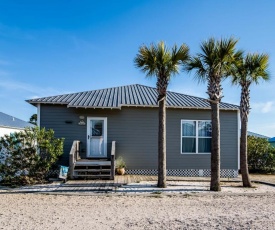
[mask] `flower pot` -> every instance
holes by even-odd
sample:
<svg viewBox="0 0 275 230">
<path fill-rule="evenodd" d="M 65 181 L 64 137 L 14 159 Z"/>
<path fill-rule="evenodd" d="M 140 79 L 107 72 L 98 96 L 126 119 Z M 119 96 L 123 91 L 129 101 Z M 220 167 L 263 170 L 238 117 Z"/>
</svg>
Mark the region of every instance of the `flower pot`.
<svg viewBox="0 0 275 230">
<path fill-rule="evenodd" d="M 116 171 L 118 175 L 124 175 L 125 173 L 125 168 L 117 168 Z"/>
</svg>

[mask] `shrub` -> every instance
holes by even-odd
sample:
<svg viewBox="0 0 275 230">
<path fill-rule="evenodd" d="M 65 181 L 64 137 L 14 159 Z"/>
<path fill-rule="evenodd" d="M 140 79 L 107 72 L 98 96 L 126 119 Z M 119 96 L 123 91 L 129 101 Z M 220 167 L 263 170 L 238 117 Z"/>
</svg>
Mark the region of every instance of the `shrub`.
<svg viewBox="0 0 275 230">
<path fill-rule="evenodd" d="M 271 172 L 275 172 L 275 148 L 265 139 L 257 137 L 249 136 L 248 139 L 248 162 L 249 168 L 251 171 L 258 172 L 266 172 L 270 173 Z"/>
<path fill-rule="evenodd" d="M 63 153 L 63 147 L 64 139 L 59 139 L 54 137 L 54 131 L 52 130 L 39 129 L 38 126 L 34 128 L 27 128 L 23 131 L 9 135 L 0 138 L 0 177 L 3 183 L 11 185 L 20 185 L 31 184 L 40 182 L 40 183 L 44 181 L 50 169 Z"/>
<path fill-rule="evenodd" d="M 122 157 L 123 156 L 119 156 L 116 160 L 116 168 L 125 168 L 126 166 L 126 164 Z"/>
</svg>

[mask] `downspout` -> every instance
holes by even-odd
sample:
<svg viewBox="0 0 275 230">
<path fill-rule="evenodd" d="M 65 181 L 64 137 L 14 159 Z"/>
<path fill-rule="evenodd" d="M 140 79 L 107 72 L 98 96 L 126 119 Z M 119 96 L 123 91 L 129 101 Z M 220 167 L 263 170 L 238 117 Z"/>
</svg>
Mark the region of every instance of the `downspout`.
<svg viewBox="0 0 275 230">
<path fill-rule="evenodd" d="M 40 113 L 41 109 L 41 105 L 39 102 L 37 105 L 37 126 L 40 127 L 40 116 L 41 118 Z"/>
</svg>

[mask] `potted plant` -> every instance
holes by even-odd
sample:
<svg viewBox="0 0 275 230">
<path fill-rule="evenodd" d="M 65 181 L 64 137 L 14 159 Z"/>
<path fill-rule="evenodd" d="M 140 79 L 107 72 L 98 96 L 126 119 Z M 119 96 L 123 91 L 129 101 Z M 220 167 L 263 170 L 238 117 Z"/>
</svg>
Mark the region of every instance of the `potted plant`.
<svg viewBox="0 0 275 230">
<path fill-rule="evenodd" d="M 121 156 L 117 158 L 116 161 L 116 171 L 118 175 L 123 175 L 125 174 L 125 170 L 126 164 L 122 157 Z"/>
</svg>

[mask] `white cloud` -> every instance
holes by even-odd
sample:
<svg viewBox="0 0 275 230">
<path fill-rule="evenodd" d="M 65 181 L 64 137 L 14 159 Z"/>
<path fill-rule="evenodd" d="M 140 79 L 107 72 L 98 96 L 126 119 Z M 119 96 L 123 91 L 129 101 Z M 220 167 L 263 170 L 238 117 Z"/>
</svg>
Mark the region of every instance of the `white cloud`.
<svg viewBox="0 0 275 230">
<path fill-rule="evenodd" d="M 274 133 L 275 127 L 275 123 L 269 122 L 267 122 L 265 123 L 260 120 L 259 119 L 258 123 L 255 123 L 255 122 L 252 124 L 249 123 L 249 126 L 251 126 L 251 128 L 249 128 L 249 130 L 260 134 L 265 135 L 269 137 L 274 137 L 275 135 L 275 131 Z"/>
<path fill-rule="evenodd" d="M 0 65 L 5 66 L 7 66 L 11 64 L 11 63 L 2 59 L 0 59 Z"/>
<path fill-rule="evenodd" d="M 73 44 L 73 47 L 77 50 L 94 50 L 98 48 L 92 43 L 86 40 L 80 38 L 76 36 L 72 36 L 68 37 L 70 38 Z"/>
<path fill-rule="evenodd" d="M 275 111 L 275 105 L 274 107 L 275 103 L 273 101 L 269 101 L 267 102 L 257 103 L 253 103 L 251 106 L 253 110 L 253 111 L 263 113 L 269 113 Z"/>
<path fill-rule="evenodd" d="M 265 113 L 267 113 L 271 111 L 273 107 L 273 102 L 268 102 L 265 104 L 264 105 L 262 109 L 262 112 Z"/>
<path fill-rule="evenodd" d="M 0 69 L 0 77 L 4 77 L 9 76 L 12 74 L 10 72 Z"/>
<path fill-rule="evenodd" d="M 30 95 L 35 95 L 35 97 L 41 97 L 55 95 L 63 94 L 65 92 L 60 91 L 60 90 L 49 87 L 41 87 L 34 85 L 21 82 L 12 80 L 4 80 L 0 81 L 0 88 L 2 88 L 2 90 L 9 91 L 13 92 L 16 91 L 16 92 L 20 91 L 24 92 L 27 97 L 29 97 L 26 93 Z"/>
<path fill-rule="evenodd" d="M 2 37 L 15 39 L 26 40 L 34 40 L 35 38 L 32 34 L 28 33 L 17 27 L 11 27 L 6 25 L 2 23 L 0 23 L 0 34 Z"/>
</svg>

